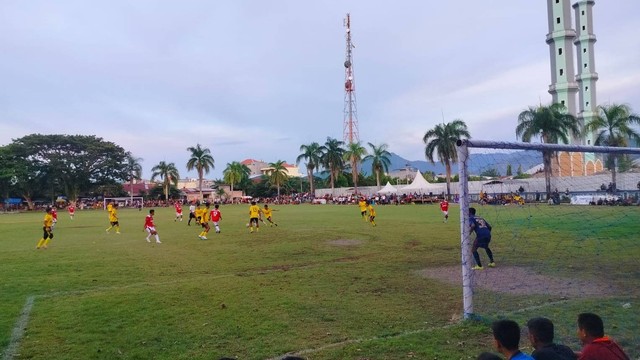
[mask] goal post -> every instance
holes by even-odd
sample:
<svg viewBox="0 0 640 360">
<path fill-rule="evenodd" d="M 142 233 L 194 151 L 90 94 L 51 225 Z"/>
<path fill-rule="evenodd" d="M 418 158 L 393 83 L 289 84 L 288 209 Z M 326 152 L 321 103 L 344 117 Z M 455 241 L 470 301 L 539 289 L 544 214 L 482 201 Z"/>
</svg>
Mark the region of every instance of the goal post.
<svg viewBox="0 0 640 360">
<path fill-rule="evenodd" d="M 105 197 L 103 200 L 103 210 L 106 210 L 108 203 L 118 203 L 118 206 L 122 207 L 137 208 L 144 208 L 144 197 L 128 196 L 130 197 Z"/>
<path fill-rule="evenodd" d="M 474 296 L 477 292 L 475 288 L 474 273 L 473 267 L 475 263 L 472 254 L 472 240 L 470 232 L 469 211 L 472 201 L 480 201 L 477 191 L 479 187 L 475 186 L 475 193 L 470 191 L 469 176 L 479 174 L 471 174 L 469 169 L 471 160 L 470 153 L 471 149 L 486 149 L 483 151 L 532 150 L 540 153 L 547 151 L 555 153 L 565 153 L 592 154 L 614 154 L 621 155 L 625 154 L 640 155 L 640 148 L 632 148 L 592 146 L 532 143 L 501 142 L 469 139 L 457 140 L 457 146 L 459 181 L 460 229 L 461 256 L 463 297 L 463 318 L 468 319 L 479 316 L 474 307 Z M 626 189 L 632 187 L 640 191 L 640 172 L 629 184 L 625 184 Z M 541 199 L 547 200 L 547 194 L 542 194 Z M 588 179 L 588 175 L 582 176 L 582 182 Z M 592 189 L 599 183 L 594 182 Z M 564 179 L 563 184 L 571 180 Z M 635 193 L 636 199 L 639 193 Z M 634 181 L 638 181 L 636 186 Z"/>
</svg>

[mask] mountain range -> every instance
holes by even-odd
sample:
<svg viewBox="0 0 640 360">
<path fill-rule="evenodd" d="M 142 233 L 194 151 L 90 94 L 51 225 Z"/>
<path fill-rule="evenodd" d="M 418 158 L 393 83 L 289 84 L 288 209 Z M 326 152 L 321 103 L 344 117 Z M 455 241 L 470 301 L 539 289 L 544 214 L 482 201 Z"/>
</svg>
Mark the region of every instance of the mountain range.
<svg viewBox="0 0 640 360">
<path fill-rule="evenodd" d="M 477 175 L 487 170 L 494 169 L 501 175 L 506 175 L 508 165 L 511 165 L 512 172 L 515 176 L 520 166 L 521 171 L 525 172 L 531 168 L 542 163 L 542 154 L 537 151 L 526 150 L 524 151 L 501 152 L 487 153 L 472 153 L 469 157 L 469 173 L 472 175 Z M 408 168 L 419 169 L 422 173 L 429 171 L 439 174 L 444 174 L 446 170 L 444 164 L 437 162 L 434 164 L 425 160 L 408 160 L 392 152 L 389 159 L 391 164 L 388 169 L 390 173 L 402 169 Z M 362 173 L 368 175 L 372 174 L 371 161 L 366 161 L 361 164 L 360 168 Z M 459 169 L 456 163 L 452 165 L 452 171 L 455 175 Z"/>
</svg>

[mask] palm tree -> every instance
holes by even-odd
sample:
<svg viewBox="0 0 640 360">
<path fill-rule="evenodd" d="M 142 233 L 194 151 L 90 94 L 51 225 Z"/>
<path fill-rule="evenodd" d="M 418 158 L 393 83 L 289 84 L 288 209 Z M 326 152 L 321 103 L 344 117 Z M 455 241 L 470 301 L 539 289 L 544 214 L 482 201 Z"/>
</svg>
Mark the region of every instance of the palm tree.
<svg viewBox="0 0 640 360">
<path fill-rule="evenodd" d="M 344 142 L 338 140 L 327 136 L 327 140 L 323 147 L 323 154 L 321 160 L 322 165 L 329 171 L 332 194 L 334 193 L 335 180 L 342 171 L 344 167 L 344 147 L 343 149 Z"/>
<path fill-rule="evenodd" d="M 268 168 L 266 172 L 267 175 L 271 184 L 275 184 L 277 188 L 277 197 L 280 198 L 280 188 L 286 181 L 288 177 L 288 171 L 285 166 L 285 161 L 280 160 L 268 164 Z"/>
<path fill-rule="evenodd" d="M 456 119 L 449 123 L 436 125 L 433 129 L 427 131 L 422 140 L 426 144 L 425 153 L 426 158 L 433 164 L 435 164 L 434 157 L 435 152 L 439 161 L 445 165 L 446 172 L 447 194 L 447 199 L 451 199 L 450 183 L 451 181 L 451 163 L 457 161 L 456 141 L 462 138 L 470 138 L 466 123 L 462 120 Z"/>
<path fill-rule="evenodd" d="M 387 172 L 389 167 L 391 163 L 389 158 L 391 155 L 389 151 L 387 151 L 388 145 L 384 144 L 377 146 L 371 143 L 368 143 L 371 149 L 371 154 L 364 157 L 363 161 L 371 160 L 372 172 L 376 174 L 376 183 L 378 188 L 380 188 L 380 172 Z"/>
<path fill-rule="evenodd" d="M 163 188 L 165 196 L 165 200 L 168 200 L 169 188 L 172 182 L 176 187 L 179 177 L 179 173 L 174 163 L 167 163 L 164 161 L 162 161 L 151 169 L 152 173 L 151 181 L 158 177 L 163 180 Z"/>
<path fill-rule="evenodd" d="M 353 143 L 349 143 L 346 148 L 344 154 L 344 159 L 350 162 L 351 166 L 351 172 L 354 185 L 354 193 L 357 194 L 358 192 L 357 184 L 358 176 L 358 166 L 362 159 L 367 153 L 366 149 L 358 142 Z"/>
<path fill-rule="evenodd" d="M 188 171 L 196 169 L 198 173 L 199 185 L 199 197 L 201 201 L 203 199 L 202 190 L 202 185 L 204 174 L 206 173 L 208 174 L 210 170 L 214 169 L 214 160 L 211 154 L 210 149 L 206 148 L 202 148 L 200 144 L 195 147 L 188 147 L 187 150 L 191 152 L 191 156 L 186 165 Z"/>
<path fill-rule="evenodd" d="M 630 107 L 626 105 L 617 104 L 598 106 L 599 110 L 599 115 L 585 125 L 584 133 L 595 133 L 596 137 L 593 144 L 598 146 L 629 147 L 628 139 L 633 139 L 640 145 L 640 134 L 631 127 L 634 125 L 640 125 L 640 116 L 632 113 Z M 619 155 L 610 154 L 609 157 L 609 164 L 612 175 L 612 190 L 615 191 L 616 187 L 616 165 Z"/>
<path fill-rule="evenodd" d="M 235 161 L 227 164 L 227 166 L 223 172 L 223 178 L 226 183 L 230 184 L 232 195 L 234 190 L 234 184 L 239 184 L 244 180 L 248 178 L 251 171 L 247 166 L 239 162 Z"/>
<path fill-rule="evenodd" d="M 306 164 L 310 186 L 310 192 L 312 195 L 315 194 L 314 190 L 313 173 L 315 169 L 319 168 L 323 154 L 323 147 L 316 142 L 312 142 L 311 144 L 307 145 L 301 145 L 299 150 L 302 152 L 296 159 L 296 164 L 299 164 L 302 160 L 306 160 L 308 164 Z"/>
<path fill-rule="evenodd" d="M 131 152 L 126 152 L 126 172 L 129 174 L 131 203 L 133 203 L 133 181 L 141 179 L 142 172 L 142 168 L 141 163 L 144 159 L 134 157 Z"/>
<path fill-rule="evenodd" d="M 576 137 L 580 135 L 580 131 L 577 119 L 572 115 L 568 113 L 566 107 L 559 103 L 555 103 L 548 106 L 529 107 L 528 109 L 520 113 L 518 117 L 518 124 L 516 128 L 516 136 L 521 137 L 523 142 L 530 142 L 533 137 L 540 137 L 543 143 L 557 144 L 561 141 L 567 145 L 570 141 L 568 133 Z M 547 196 L 551 196 L 551 188 L 552 162 L 553 151 L 546 150 L 542 152 Z"/>
</svg>

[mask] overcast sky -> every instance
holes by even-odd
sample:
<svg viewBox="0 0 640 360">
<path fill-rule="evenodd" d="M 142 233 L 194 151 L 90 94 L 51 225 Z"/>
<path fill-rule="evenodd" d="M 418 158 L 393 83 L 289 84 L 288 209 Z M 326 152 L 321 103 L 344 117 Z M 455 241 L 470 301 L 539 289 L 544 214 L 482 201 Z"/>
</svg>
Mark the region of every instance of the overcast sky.
<svg viewBox="0 0 640 360">
<path fill-rule="evenodd" d="M 472 137 L 479 139 L 514 141 L 517 115 L 529 106 L 551 103 L 549 53 L 545 38 L 548 31 L 546 1 L 519 0 L 405 1 L 340 0 L 310 1 L 218 0 L 150 1 L 144 0 L 72 1 L 4 0 L 0 2 L 0 146 L 31 133 L 97 135 L 143 158 L 144 177 L 150 177 L 150 169 L 160 161 L 174 162 L 184 177 L 196 175 L 186 171 L 187 147 L 200 144 L 211 149 L 217 165 L 207 178 L 219 178 L 227 163 L 252 158 L 273 162 L 281 159 L 293 164 L 302 144 L 325 141 L 328 135 L 342 140 L 345 44 L 343 18 L 351 12 L 360 139 L 364 143 L 388 143 L 390 150 L 410 160 L 424 160 L 423 134 L 438 123 L 461 119 L 468 124 Z M 637 114 L 640 110 L 640 0 L 596 0 L 594 19 L 598 103 L 628 103 Z"/>
</svg>

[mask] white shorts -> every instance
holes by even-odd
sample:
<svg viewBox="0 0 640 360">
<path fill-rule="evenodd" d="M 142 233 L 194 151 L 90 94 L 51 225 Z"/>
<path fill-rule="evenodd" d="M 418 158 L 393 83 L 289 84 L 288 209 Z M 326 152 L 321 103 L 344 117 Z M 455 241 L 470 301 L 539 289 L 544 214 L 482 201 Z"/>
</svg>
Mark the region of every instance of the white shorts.
<svg viewBox="0 0 640 360">
<path fill-rule="evenodd" d="M 176 212 L 176 217 L 182 216 L 182 212 Z"/>
<path fill-rule="evenodd" d="M 448 210 L 447 211 L 443 211 L 441 212 L 445 215 L 448 215 Z"/>
<path fill-rule="evenodd" d="M 157 232 L 156 231 L 155 227 L 146 227 L 146 231 L 150 234 L 153 232 Z"/>
</svg>

